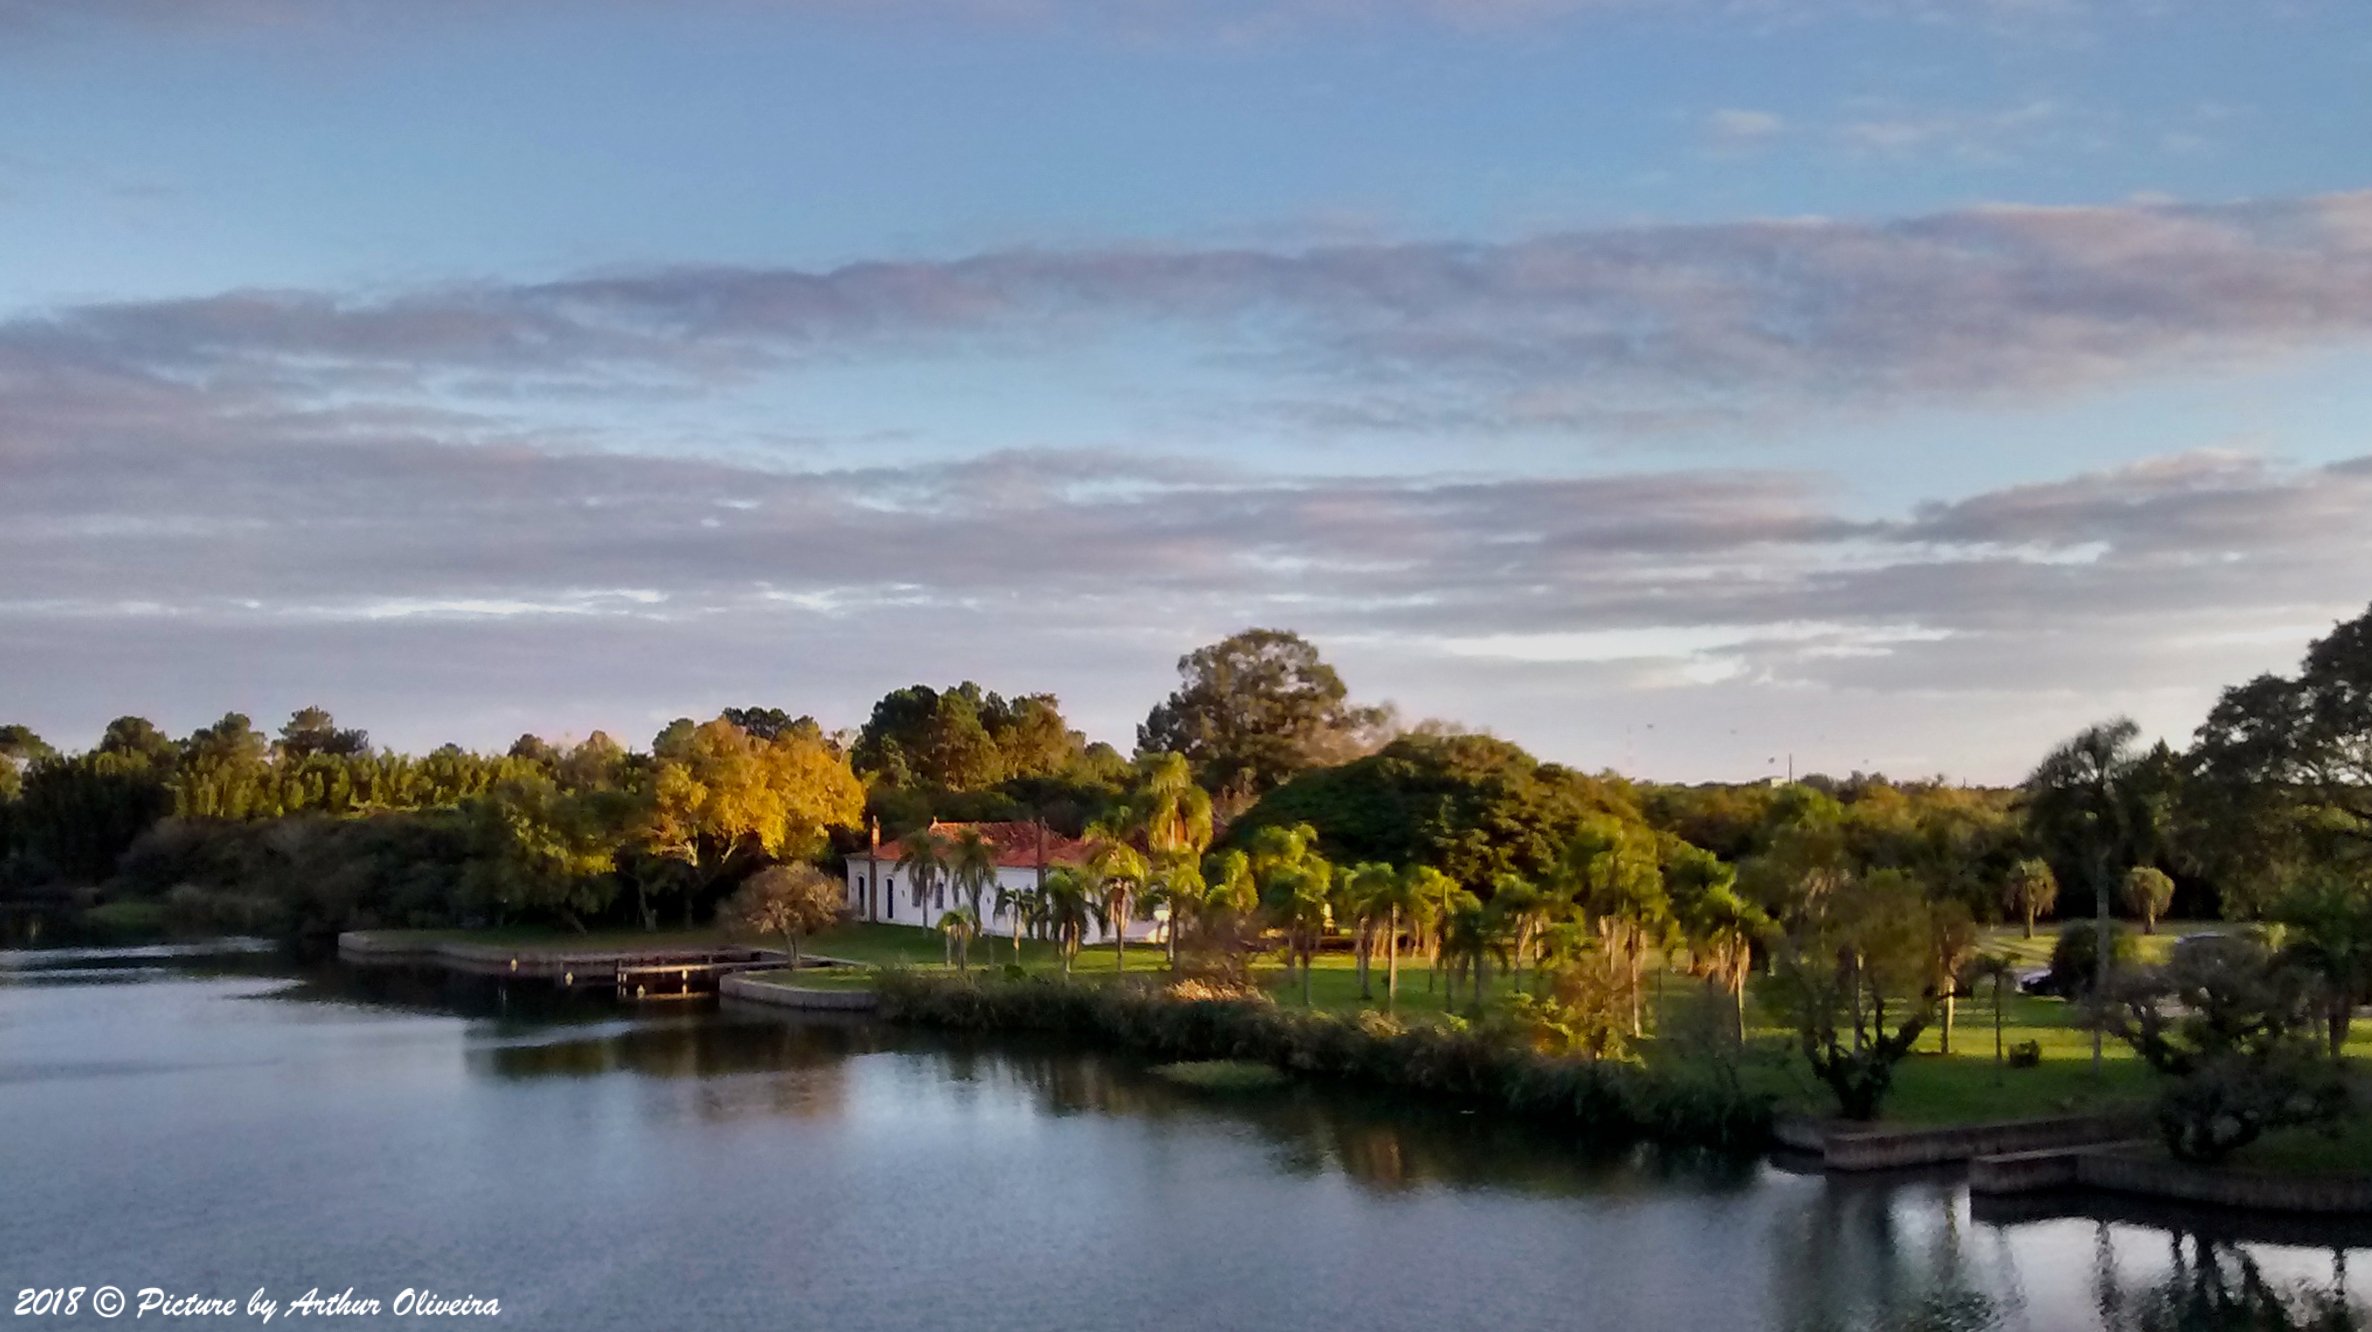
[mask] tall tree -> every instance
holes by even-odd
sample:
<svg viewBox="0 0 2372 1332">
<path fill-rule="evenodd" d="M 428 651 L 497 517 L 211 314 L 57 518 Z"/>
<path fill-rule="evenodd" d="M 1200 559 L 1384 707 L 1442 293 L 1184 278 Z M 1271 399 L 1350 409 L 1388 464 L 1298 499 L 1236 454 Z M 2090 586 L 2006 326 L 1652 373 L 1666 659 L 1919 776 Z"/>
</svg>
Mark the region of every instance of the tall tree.
<svg viewBox="0 0 2372 1332">
<path fill-rule="evenodd" d="M 695 728 L 676 756 L 660 760 L 645 800 L 641 840 L 653 854 L 679 861 L 692 871 L 695 883 L 684 904 L 688 924 L 701 893 L 719 883 L 749 860 L 803 858 L 823 851 L 827 829 L 852 827 L 862 818 L 863 792 L 845 758 L 822 740 L 795 734 L 761 742 L 720 718 Z"/>
<path fill-rule="evenodd" d="M 2141 756 L 2134 750 L 2139 728 L 2129 719 L 2121 717 L 2085 729 L 2047 754 L 2024 785 L 2028 824 L 2038 839 L 2081 867 L 2094 896 L 2097 952 L 2105 981 L 2110 967 L 2110 902 L 2120 870 L 2137 859 L 2136 844 L 2153 838 L 2145 829 L 2153 811 L 2145 798 L 2149 793 L 2135 778 Z M 2103 1032 L 2096 1024 L 2093 1030 L 2093 1066 L 2096 1077 L 2101 1068 Z"/>
<path fill-rule="evenodd" d="M 1138 751 L 1178 753 L 1192 763 L 1203 786 L 1243 802 L 1258 796 L 1304 768 L 1349 757 L 1390 723 L 1388 709 L 1349 705 L 1347 687 L 1313 645 L 1290 631 L 1251 628 L 1180 658 L 1181 686 L 1153 709 L 1137 734 Z"/>
</svg>

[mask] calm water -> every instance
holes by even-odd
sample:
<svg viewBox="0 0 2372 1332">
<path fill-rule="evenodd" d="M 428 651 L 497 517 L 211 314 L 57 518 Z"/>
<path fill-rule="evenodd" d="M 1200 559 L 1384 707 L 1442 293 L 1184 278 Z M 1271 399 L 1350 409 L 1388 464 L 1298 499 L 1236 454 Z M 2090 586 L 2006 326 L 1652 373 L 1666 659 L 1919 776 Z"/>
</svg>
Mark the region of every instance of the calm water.
<svg viewBox="0 0 2372 1332">
<path fill-rule="evenodd" d="M 274 956 L 149 953 L 0 953 L 0 1279 L 7 1287 L 103 1284 L 245 1299 L 259 1287 L 283 1302 L 312 1287 L 389 1300 L 406 1287 L 500 1299 L 498 1319 L 330 1319 L 332 1323 L 586 1329 L 731 1328 L 1415 1328 L 2139 1328 L 2296 1326 L 2345 1291 L 2349 1264 L 2372 1282 L 2371 1236 L 2192 1215 L 1977 1215 L 1952 1177 L 1841 1182 L 1758 1164 L 1586 1157 L 1553 1137 L 1453 1112 L 1397 1109 L 1357 1095 L 1308 1089 L 1224 1098 L 1175 1090 L 1129 1062 L 1025 1043 L 973 1042 L 737 1009 L 642 1007 L 410 971 L 293 967 Z M 112 1325 L 81 1319 L 14 1318 L 8 1327 Z M 245 1317 L 174 1323 L 253 1327 Z"/>
</svg>

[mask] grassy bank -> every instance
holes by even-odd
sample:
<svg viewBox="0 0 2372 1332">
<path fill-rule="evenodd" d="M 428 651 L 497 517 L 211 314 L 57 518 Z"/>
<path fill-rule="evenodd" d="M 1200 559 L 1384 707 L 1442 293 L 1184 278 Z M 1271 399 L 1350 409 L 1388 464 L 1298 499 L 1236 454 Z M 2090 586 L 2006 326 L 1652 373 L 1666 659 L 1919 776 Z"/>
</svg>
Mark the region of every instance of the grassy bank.
<svg viewBox="0 0 2372 1332">
<path fill-rule="evenodd" d="M 2098 1075 L 2091 1068 L 2091 1034 L 2077 1026 L 2075 1006 L 2058 999 L 2009 994 L 2004 1001 L 2002 1040 L 2008 1047 L 2031 1041 L 2042 1053 L 2037 1067 L 2008 1068 L 1996 1063 L 1990 990 L 1959 1002 L 1950 1054 L 1943 1053 L 1941 1024 L 1931 1027 L 1900 1067 L 1881 1122 L 1913 1126 L 1942 1126 L 2135 1107 L 2146 1103 L 2157 1089 L 2154 1074 L 2122 1043 L 2108 1043 Z M 1786 1111 L 1823 1116 L 1833 1109 L 1826 1090 L 1810 1077 L 1787 1035 L 1757 999 L 1759 979 L 1749 986 L 1749 1040 L 1737 1071 L 1744 1086 Z M 894 925 L 850 923 L 803 943 L 803 953 L 928 976 L 953 976 L 938 934 Z M 1639 1051 L 1652 1076 L 1687 1080 L 1701 1052 L 1654 1035 L 1713 1025 L 1703 1008 L 1727 1003 L 1680 974 L 1652 974 L 1647 1006 L 1649 1034 Z M 579 936 L 548 930 L 442 932 L 440 936 L 520 945 L 637 948 L 725 943 L 716 931 L 613 932 Z M 2241 1152 L 2235 1164 L 2327 1161 L 2372 1164 L 2372 1119 L 2331 1140 L 2316 1134 L 2277 1136 Z M 1351 955 L 1322 953 L 1312 974 L 1312 1013 L 1351 1021 L 1383 1007 L 1384 982 L 1380 966 L 1363 998 Z M 1420 959 L 1404 962 L 1395 1023 L 1410 1028 L 1445 1026 L 1442 979 L 1431 976 Z M 2030 941 L 2008 926 L 1987 931 L 1985 947 L 2033 968 L 2046 964 L 2055 929 L 2044 928 Z M 1249 976 L 1269 991 L 1279 1012 L 1302 1013 L 1299 978 L 1273 956 L 1254 960 Z M 1017 956 L 1010 938 L 975 940 L 970 955 L 972 978 L 1001 978 Z M 1117 978 L 1112 948 L 1084 950 L 1074 961 L 1074 986 L 1091 990 Z M 1059 976 L 1060 958 L 1050 943 L 1024 939 L 1018 964 L 1033 979 Z M 801 969 L 795 984 L 834 989 L 871 985 L 876 971 Z M 2168 921 L 2158 934 L 2137 939 L 2143 961 L 2161 960 L 2180 935 L 2218 926 Z M 1128 976 L 1154 979 L 1166 965 L 1159 947 L 1134 944 L 1126 956 Z M 1504 1013 L 1509 995 L 1534 979 L 1494 975 L 1484 1018 Z M 2360 1023 L 2348 1048 L 2354 1063 L 2372 1058 L 2372 1023 Z M 1467 992 L 1460 990 L 1458 1011 L 1470 1015 Z"/>
<path fill-rule="evenodd" d="M 1472 1030 L 1445 1024 L 1407 1024 L 1371 1012 L 1357 1016 L 1285 1007 L 1259 996 L 1195 997 L 1157 987 L 888 971 L 878 978 L 883 1014 L 889 1020 L 964 1030 L 1045 1032 L 1079 1037 L 1167 1062 L 1248 1061 L 1294 1073 L 1461 1101 L 1567 1124 L 1597 1143 L 1644 1141 L 1736 1151 L 1757 1151 L 1767 1143 L 1772 1106 L 1767 1096 L 1671 1070 L 1630 1063 L 1584 1062 L 1543 1057 Z"/>
</svg>

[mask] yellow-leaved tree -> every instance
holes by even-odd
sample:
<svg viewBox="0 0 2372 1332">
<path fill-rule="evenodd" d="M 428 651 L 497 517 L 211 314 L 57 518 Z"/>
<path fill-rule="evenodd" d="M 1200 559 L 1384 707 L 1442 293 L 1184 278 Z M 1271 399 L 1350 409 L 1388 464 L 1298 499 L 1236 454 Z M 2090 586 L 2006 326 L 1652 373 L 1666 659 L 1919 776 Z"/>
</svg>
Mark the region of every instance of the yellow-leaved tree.
<svg viewBox="0 0 2372 1332">
<path fill-rule="evenodd" d="M 863 815 L 864 791 L 845 754 L 820 736 L 796 729 L 763 740 L 721 718 L 699 726 L 658 758 L 646 796 L 641 841 L 648 854 L 683 865 L 688 877 L 683 893 L 686 925 L 742 866 L 754 860 L 810 859 L 826 850 L 828 829 L 857 826 Z"/>
</svg>

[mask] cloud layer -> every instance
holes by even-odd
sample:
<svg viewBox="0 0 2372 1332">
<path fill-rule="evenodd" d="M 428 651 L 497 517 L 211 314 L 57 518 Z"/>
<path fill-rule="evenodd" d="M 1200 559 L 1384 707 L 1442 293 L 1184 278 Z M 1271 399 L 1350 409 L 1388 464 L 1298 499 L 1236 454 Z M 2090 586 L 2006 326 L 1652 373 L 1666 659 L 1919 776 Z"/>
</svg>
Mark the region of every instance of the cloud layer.
<svg viewBox="0 0 2372 1332">
<path fill-rule="evenodd" d="M 1186 445 L 1096 449 L 950 448 L 856 464 L 655 443 L 649 421 L 704 414 L 715 394 L 856 366 L 1054 365 L 1117 341 L 1182 347 L 1284 429 L 1384 428 L 1449 436 L 1487 424 L 1615 434 L 1707 416 L 1891 410 L 2030 397 L 2352 343 L 2372 331 L 2372 194 L 2214 207 L 1987 209 L 1891 223 L 1800 221 L 1576 233 L 1513 243 L 1210 251 L 1053 251 L 804 271 L 700 268 L 382 294 L 271 292 L 57 310 L 0 324 L 0 677 L 37 683 L 9 700 L 68 739 L 127 707 L 185 727 L 233 705 L 263 714 L 318 696 L 407 743 L 609 724 L 760 697 L 852 721 L 870 696 L 917 677 L 1060 689 L 1115 740 L 1161 689 L 1168 661 L 1200 638 L 1258 622 L 1299 626 L 1413 708 L 1495 725 L 1565 759 L 1600 763 L 1622 718 L 1736 713 L 1745 729 L 1650 756 L 1668 776 L 1735 774 L 1740 754 L 1795 743 L 1776 728 L 1865 739 L 1909 698 L 1988 699 L 1983 709 L 1934 704 L 1928 730 L 1871 760 L 2007 778 L 2055 724 L 2115 705 L 2194 708 L 2216 683 L 2293 658 L 2303 637 L 2372 598 L 2372 457 L 2306 468 L 2240 452 L 2193 451 L 1880 513 L 1851 512 L 1828 477 L 1768 467 L 1449 469 L 1380 474 L 1351 458 L 1265 469 Z"/>
</svg>

